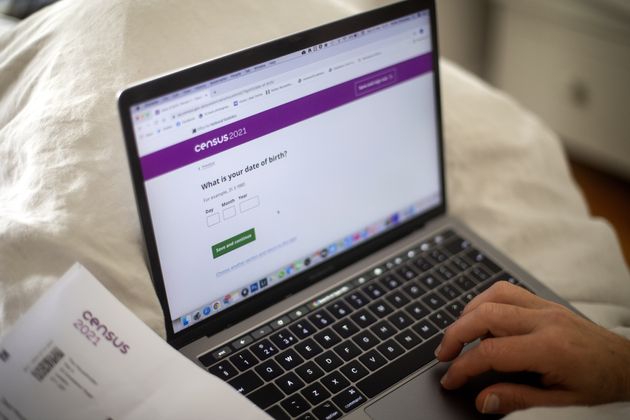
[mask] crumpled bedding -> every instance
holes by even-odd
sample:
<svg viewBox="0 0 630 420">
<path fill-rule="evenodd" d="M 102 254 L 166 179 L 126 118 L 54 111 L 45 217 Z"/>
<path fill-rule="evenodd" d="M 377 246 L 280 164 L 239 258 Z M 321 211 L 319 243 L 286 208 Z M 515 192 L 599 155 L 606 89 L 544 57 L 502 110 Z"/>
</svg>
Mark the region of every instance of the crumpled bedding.
<svg viewBox="0 0 630 420">
<path fill-rule="evenodd" d="M 153 329 L 164 336 L 161 311 L 149 277 L 116 108 L 116 93 L 130 83 L 385 3 L 377 0 L 268 0 L 262 3 L 243 0 L 197 2 L 192 0 L 111 0 L 103 2 L 63 0 L 37 13 L 0 37 L 0 335 L 75 261 L 81 262 L 111 291 Z M 622 332 L 630 325 L 630 277 L 613 230 L 604 220 L 590 218 L 584 201 L 569 173 L 564 153 L 555 134 L 517 103 L 446 60 L 441 61 L 447 188 L 450 210 L 596 322 Z M 539 409 L 515 414 L 515 418 L 539 418 L 541 410 L 554 417 L 563 409 Z M 617 406 L 599 413 L 614 418 L 620 413 Z"/>
</svg>

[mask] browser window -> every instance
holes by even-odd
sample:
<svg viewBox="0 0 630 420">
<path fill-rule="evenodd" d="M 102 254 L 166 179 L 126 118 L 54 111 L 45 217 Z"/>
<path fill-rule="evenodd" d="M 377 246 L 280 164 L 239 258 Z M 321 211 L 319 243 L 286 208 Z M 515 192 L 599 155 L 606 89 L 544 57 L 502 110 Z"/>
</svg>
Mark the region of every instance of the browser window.
<svg viewBox="0 0 630 420">
<path fill-rule="evenodd" d="M 301 272 L 355 246 L 438 204 L 441 196 L 430 33 L 428 13 L 418 13 L 309 48 L 131 107 L 131 112 L 173 326 L 175 333 L 292 277 Z"/>
</svg>

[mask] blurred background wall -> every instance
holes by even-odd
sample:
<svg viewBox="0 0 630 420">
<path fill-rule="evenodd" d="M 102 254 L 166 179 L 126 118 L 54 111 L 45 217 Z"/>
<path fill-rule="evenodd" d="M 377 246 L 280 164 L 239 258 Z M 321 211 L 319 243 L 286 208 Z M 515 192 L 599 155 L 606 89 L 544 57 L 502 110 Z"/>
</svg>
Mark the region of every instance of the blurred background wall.
<svg viewBox="0 0 630 420">
<path fill-rule="evenodd" d="M 630 0 L 437 0 L 441 54 L 481 77 L 491 84 L 507 92 L 523 105 L 535 113 L 560 135 L 568 154 L 573 175 L 586 197 L 592 214 L 606 218 L 613 224 L 622 243 L 627 262 L 630 262 Z"/>
</svg>

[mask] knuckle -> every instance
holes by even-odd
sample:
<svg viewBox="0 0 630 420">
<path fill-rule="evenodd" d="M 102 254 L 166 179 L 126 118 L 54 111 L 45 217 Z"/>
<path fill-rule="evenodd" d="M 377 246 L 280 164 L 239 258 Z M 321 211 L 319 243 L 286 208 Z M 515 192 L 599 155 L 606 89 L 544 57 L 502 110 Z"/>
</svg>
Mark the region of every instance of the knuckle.
<svg viewBox="0 0 630 420">
<path fill-rule="evenodd" d="M 495 317 L 499 315 L 500 311 L 500 307 L 498 304 L 491 302 L 485 302 L 481 304 L 478 306 L 479 313 L 482 317 L 486 319 Z"/>
<path fill-rule="evenodd" d="M 568 319 L 568 313 L 562 308 L 556 306 L 545 309 L 545 317 L 549 322 L 550 324 L 555 325 L 561 325 L 565 323 Z"/>
<path fill-rule="evenodd" d="M 492 359 L 496 357 L 500 351 L 495 340 L 491 339 L 484 339 L 479 344 L 479 351 L 482 357 Z"/>
</svg>

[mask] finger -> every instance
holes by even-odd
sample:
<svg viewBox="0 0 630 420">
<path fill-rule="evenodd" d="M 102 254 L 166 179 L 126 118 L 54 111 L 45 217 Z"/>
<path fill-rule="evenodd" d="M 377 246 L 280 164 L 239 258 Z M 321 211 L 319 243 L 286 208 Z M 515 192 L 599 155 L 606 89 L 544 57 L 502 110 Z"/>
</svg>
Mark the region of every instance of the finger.
<svg viewBox="0 0 630 420">
<path fill-rule="evenodd" d="M 445 389 L 455 389 L 461 387 L 471 378 L 487 371 L 510 372 L 528 371 L 533 372 L 546 372 L 546 355 L 542 349 L 540 344 L 532 339 L 529 335 L 494 338 L 489 338 L 480 342 L 470 350 L 460 355 L 451 365 L 441 381 Z"/>
<path fill-rule="evenodd" d="M 476 406 L 479 411 L 483 413 L 506 414 L 510 412 L 535 406 L 565 406 L 578 403 L 576 397 L 572 392 L 564 390 L 555 390 L 538 388 L 526 385 L 507 383 L 499 383 L 490 386 L 481 391 L 476 399 Z"/>
<path fill-rule="evenodd" d="M 527 334 L 534 330 L 541 320 L 538 312 L 531 309 L 506 304 L 485 302 L 461 317 L 447 329 L 440 346 L 436 351 L 436 356 L 441 361 L 451 360 L 459 354 L 465 344 L 489 334 L 496 337 Z"/>
<path fill-rule="evenodd" d="M 471 300 L 464 308 L 462 315 L 471 311 L 483 303 L 488 302 L 502 303 L 514 305 L 532 309 L 538 309 L 548 307 L 551 303 L 537 296 L 521 287 L 512 284 L 506 281 L 499 281 L 483 292 Z"/>
</svg>

